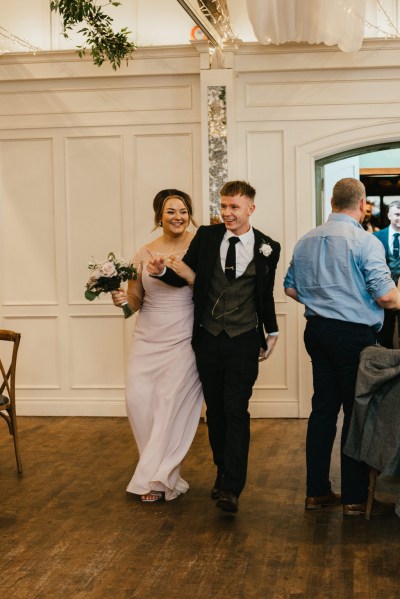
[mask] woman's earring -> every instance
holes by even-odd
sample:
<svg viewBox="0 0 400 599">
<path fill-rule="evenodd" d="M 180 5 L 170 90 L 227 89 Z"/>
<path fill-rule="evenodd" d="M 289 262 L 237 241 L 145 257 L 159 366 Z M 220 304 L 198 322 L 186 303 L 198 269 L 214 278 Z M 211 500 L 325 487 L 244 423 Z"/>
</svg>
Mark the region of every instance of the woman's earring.
<svg viewBox="0 0 400 599">
<path fill-rule="evenodd" d="M 162 221 L 159 221 L 158 226 L 161 227 L 162 227 Z"/>
</svg>

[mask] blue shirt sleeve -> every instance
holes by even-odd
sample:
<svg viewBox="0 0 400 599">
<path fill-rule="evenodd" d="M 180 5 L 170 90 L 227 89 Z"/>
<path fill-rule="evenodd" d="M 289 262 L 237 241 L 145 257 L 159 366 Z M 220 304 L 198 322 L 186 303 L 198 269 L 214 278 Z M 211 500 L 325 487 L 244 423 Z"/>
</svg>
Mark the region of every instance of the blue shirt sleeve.
<svg viewBox="0 0 400 599">
<path fill-rule="evenodd" d="M 293 261 L 291 261 L 285 277 L 284 280 L 284 288 L 291 288 L 296 289 L 293 273 Z"/>
<path fill-rule="evenodd" d="M 390 290 L 394 288 L 395 284 L 391 277 L 390 269 L 387 265 L 385 258 L 385 252 L 383 244 L 373 235 L 369 235 L 364 238 L 364 242 L 361 246 L 360 257 L 360 269 L 362 270 L 368 292 L 369 292 L 374 300 L 387 294 Z"/>
</svg>

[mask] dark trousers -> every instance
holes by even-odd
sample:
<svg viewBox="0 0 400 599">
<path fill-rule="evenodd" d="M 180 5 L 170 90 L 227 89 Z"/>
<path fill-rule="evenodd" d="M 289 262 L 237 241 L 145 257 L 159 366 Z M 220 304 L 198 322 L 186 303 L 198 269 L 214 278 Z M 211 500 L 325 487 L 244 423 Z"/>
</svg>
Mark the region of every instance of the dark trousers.
<svg viewBox="0 0 400 599">
<path fill-rule="evenodd" d="M 389 349 L 393 349 L 394 343 L 394 337 L 396 318 L 397 318 L 399 325 L 399 332 L 400 330 L 400 311 L 388 310 L 385 309 L 384 314 L 384 321 L 382 329 L 378 332 L 378 341 L 380 345 Z"/>
<path fill-rule="evenodd" d="M 207 408 L 206 414 L 210 444 L 217 469 L 218 476 L 221 480 L 221 488 L 239 496 L 244 487 L 246 479 L 250 434 L 250 420 L 248 405 L 252 392 L 252 388 L 258 375 L 258 360 L 260 345 L 259 333 L 253 330 L 232 338 L 224 332 L 215 337 L 201 326 L 194 347 L 199 375 L 202 383 L 204 396 Z"/>
<path fill-rule="evenodd" d="M 329 475 L 332 448 L 336 434 L 337 418 L 341 407 L 343 407 L 344 418 L 341 439 L 341 490 L 343 503 L 362 503 L 366 501 L 368 493 L 369 472 L 366 465 L 351 458 L 342 452 L 347 437 L 354 403 L 356 382 L 360 352 L 366 346 L 376 344 L 376 334 L 372 328 L 359 324 L 317 317 L 309 317 L 307 323 L 304 336 L 305 345 L 312 362 L 314 393 L 312 400 L 312 410 L 308 424 L 306 447 L 307 473 L 307 496 L 323 496 L 331 490 Z"/>
</svg>

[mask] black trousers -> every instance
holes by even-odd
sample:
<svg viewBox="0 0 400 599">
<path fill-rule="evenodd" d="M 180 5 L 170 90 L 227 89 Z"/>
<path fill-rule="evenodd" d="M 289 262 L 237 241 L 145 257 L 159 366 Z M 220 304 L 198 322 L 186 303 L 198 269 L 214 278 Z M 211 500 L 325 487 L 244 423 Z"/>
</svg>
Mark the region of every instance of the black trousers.
<svg viewBox="0 0 400 599">
<path fill-rule="evenodd" d="M 258 375 L 258 360 L 260 345 L 259 335 L 255 329 L 230 339 L 224 331 L 216 337 L 201 327 L 194 346 L 198 370 L 207 407 L 206 411 L 209 439 L 222 489 L 239 496 L 244 487 L 246 479 L 250 436 L 250 420 L 248 405 L 252 392 L 252 388 Z"/>
<path fill-rule="evenodd" d="M 341 439 L 341 490 L 343 503 L 362 503 L 366 501 L 368 493 L 369 473 L 368 466 L 345 455 L 343 451 L 349 428 L 354 403 L 356 382 L 360 352 L 366 346 L 376 344 L 376 334 L 373 329 L 365 325 L 317 317 L 309 317 L 307 323 L 304 336 L 305 345 L 312 362 L 314 390 L 312 401 L 312 410 L 308 424 L 306 447 L 307 473 L 307 496 L 320 496 L 329 493 L 331 486 L 329 476 L 332 448 L 336 434 L 337 418 L 341 407 L 343 407 L 344 417 Z"/>
</svg>

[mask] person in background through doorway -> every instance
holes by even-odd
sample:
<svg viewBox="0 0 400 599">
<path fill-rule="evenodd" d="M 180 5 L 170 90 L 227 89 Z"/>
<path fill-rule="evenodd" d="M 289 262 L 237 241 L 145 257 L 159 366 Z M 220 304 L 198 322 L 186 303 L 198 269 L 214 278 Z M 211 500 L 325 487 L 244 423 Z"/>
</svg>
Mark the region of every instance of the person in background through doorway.
<svg viewBox="0 0 400 599">
<path fill-rule="evenodd" d="M 364 218 L 362 224 L 363 228 L 368 232 L 372 233 L 380 230 L 378 226 L 376 224 L 376 219 L 374 215 L 373 214 L 373 204 L 374 203 L 366 201 L 366 206 Z"/>
</svg>

